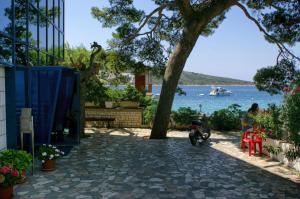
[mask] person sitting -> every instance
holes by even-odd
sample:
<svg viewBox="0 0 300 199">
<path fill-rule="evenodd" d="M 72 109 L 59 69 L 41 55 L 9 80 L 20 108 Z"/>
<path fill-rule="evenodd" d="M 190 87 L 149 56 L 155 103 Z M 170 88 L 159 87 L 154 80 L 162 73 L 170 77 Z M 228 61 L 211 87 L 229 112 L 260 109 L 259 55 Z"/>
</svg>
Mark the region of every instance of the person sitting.
<svg viewBox="0 0 300 199">
<path fill-rule="evenodd" d="M 242 127 L 241 134 L 241 144 L 243 138 L 244 132 L 248 131 L 250 129 L 255 129 L 255 125 L 256 126 L 254 117 L 256 116 L 259 111 L 259 107 L 257 103 L 253 103 L 244 116 L 241 120 Z"/>
<path fill-rule="evenodd" d="M 255 121 L 254 117 L 256 116 L 259 111 L 259 107 L 257 103 L 253 103 L 250 108 L 249 108 L 247 112 L 241 120 L 242 124 L 242 132 L 248 131 L 247 130 L 252 128 L 255 127 Z"/>
</svg>

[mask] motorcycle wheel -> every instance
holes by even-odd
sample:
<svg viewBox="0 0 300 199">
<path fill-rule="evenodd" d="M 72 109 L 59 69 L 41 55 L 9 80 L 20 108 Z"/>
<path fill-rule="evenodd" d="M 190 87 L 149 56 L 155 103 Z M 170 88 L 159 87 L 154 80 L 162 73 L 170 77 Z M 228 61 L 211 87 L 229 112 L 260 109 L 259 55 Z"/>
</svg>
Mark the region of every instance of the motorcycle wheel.
<svg viewBox="0 0 300 199">
<path fill-rule="evenodd" d="M 195 146 L 197 143 L 197 139 L 195 135 L 196 134 L 189 134 L 189 138 L 192 145 Z"/>
<path fill-rule="evenodd" d="M 203 140 L 207 140 L 211 135 L 210 129 L 203 129 L 201 133 L 201 137 Z"/>
</svg>

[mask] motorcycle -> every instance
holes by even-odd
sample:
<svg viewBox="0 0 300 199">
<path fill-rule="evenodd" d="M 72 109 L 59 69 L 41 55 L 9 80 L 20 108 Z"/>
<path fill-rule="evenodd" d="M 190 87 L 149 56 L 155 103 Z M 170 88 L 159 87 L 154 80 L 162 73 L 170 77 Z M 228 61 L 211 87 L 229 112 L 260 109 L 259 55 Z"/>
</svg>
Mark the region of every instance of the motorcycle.
<svg viewBox="0 0 300 199">
<path fill-rule="evenodd" d="M 211 136 L 211 131 L 209 127 L 208 126 L 208 119 L 205 114 L 203 114 L 196 120 L 192 121 L 191 129 L 189 134 L 189 138 L 192 145 L 195 146 L 196 144 L 206 140 Z"/>
</svg>

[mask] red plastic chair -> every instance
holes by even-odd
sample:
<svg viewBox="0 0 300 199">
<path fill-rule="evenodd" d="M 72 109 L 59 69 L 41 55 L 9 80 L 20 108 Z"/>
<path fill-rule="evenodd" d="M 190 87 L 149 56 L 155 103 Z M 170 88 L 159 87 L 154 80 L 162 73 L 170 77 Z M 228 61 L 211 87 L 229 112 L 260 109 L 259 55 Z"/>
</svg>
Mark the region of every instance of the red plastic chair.
<svg viewBox="0 0 300 199">
<path fill-rule="evenodd" d="M 262 156 L 262 142 L 263 140 L 260 134 L 259 134 L 255 131 L 252 135 L 252 141 L 254 149 L 254 153 L 256 153 L 256 146 L 258 143 L 259 147 L 259 155 Z M 260 133 L 264 133 L 264 129 L 260 130 L 262 132 Z"/>
<path fill-rule="evenodd" d="M 247 131 L 243 133 L 242 144 L 243 152 L 245 152 L 246 143 L 248 143 L 249 152 L 249 156 L 251 156 L 252 148 L 252 143 L 253 145 L 251 134 L 253 132 L 249 131 Z"/>
</svg>

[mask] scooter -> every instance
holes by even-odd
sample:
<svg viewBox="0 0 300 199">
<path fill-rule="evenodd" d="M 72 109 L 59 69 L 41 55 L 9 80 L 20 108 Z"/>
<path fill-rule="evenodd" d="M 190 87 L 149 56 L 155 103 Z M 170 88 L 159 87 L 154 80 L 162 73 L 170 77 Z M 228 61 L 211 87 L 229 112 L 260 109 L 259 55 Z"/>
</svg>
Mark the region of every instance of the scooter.
<svg viewBox="0 0 300 199">
<path fill-rule="evenodd" d="M 205 114 L 203 114 L 196 120 L 192 121 L 191 129 L 189 134 L 189 138 L 192 145 L 194 146 L 198 143 L 200 143 L 203 141 L 207 140 L 211 135 L 211 131 L 209 127 L 208 126 L 208 119 Z"/>
</svg>

